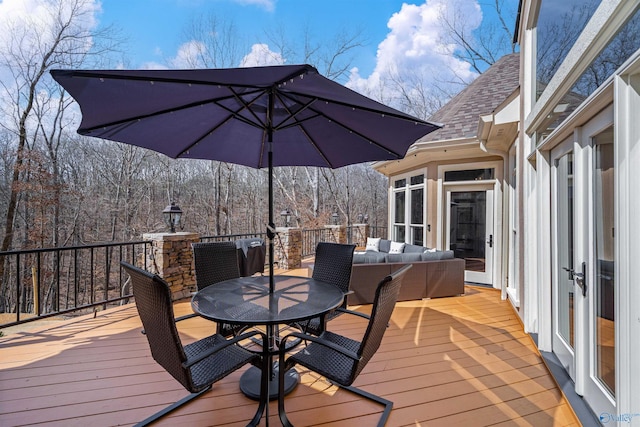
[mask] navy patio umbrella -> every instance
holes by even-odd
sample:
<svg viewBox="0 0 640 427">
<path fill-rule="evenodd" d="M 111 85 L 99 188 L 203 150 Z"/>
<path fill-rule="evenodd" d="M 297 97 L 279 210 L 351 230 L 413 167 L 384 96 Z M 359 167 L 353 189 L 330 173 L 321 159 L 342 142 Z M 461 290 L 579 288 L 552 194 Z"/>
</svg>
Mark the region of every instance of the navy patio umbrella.
<svg viewBox="0 0 640 427">
<path fill-rule="evenodd" d="M 410 145 L 423 136 L 442 126 L 418 119 L 363 96 L 321 75 L 309 64 L 244 68 L 175 70 L 52 70 L 51 74 L 77 101 L 83 114 L 78 134 L 117 141 L 150 149 L 174 158 L 190 158 L 216 160 L 259 168 L 269 168 L 269 223 L 267 228 L 271 285 L 273 291 L 273 242 L 274 232 L 272 167 L 277 166 L 313 166 L 333 168 L 370 161 L 402 159 Z"/>
</svg>

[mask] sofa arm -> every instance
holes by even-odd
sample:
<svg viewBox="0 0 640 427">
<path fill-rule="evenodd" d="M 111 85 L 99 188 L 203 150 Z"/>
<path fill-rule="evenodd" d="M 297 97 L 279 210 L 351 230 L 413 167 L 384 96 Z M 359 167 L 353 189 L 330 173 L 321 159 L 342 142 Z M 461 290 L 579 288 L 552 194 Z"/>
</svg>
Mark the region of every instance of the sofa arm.
<svg viewBox="0 0 640 427">
<path fill-rule="evenodd" d="M 464 294 L 464 280 L 465 260 L 455 258 L 433 262 L 426 262 L 427 268 L 427 281 L 426 298 L 446 297 L 460 295 Z"/>
</svg>

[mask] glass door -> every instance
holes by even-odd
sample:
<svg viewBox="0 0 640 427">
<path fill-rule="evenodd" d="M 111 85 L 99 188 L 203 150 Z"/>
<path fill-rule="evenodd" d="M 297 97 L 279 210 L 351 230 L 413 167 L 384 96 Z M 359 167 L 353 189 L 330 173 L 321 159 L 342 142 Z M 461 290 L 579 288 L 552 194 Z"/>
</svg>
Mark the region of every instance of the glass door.
<svg viewBox="0 0 640 427">
<path fill-rule="evenodd" d="M 553 233 L 555 253 L 553 268 L 552 293 L 553 303 L 553 350 L 568 373 L 575 381 L 575 364 L 574 360 L 575 338 L 575 314 L 574 306 L 575 300 L 574 277 L 575 273 L 574 264 L 574 155 L 572 151 L 565 152 L 561 149 L 559 154 L 552 153 L 554 160 L 553 182 L 554 194 L 552 199 L 553 225 Z"/>
<path fill-rule="evenodd" d="M 553 252 L 552 287 L 553 351 L 574 382 L 577 393 L 583 396 L 596 415 L 615 414 L 616 373 L 616 339 L 615 266 L 614 161 L 613 129 L 602 125 L 602 121 L 593 120 L 582 127 L 583 140 L 573 142 L 573 138 L 552 150 L 552 226 Z M 594 128 L 600 131 L 589 132 Z"/>
<path fill-rule="evenodd" d="M 616 389 L 615 376 L 616 368 L 615 315 L 616 311 L 615 298 L 616 281 L 615 276 L 615 258 L 614 175 L 614 159 L 613 128 L 608 128 L 591 138 L 591 147 L 593 158 L 590 178 L 593 184 L 593 199 L 591 204 L 592 218 L 590 230 L 593 234 L 592 246 L 589 256 L 589 263 L 592 267 L 587 278 L 587 321 L 589 326 L 586 333 L 588 342 L 588 356 L 590 363 L 586 364 L 584 373 L 586 384 L 584 397 L 597 414 L 614 414 Z"/>
<path fill-rule="evenodd" d="M 465 281 L 486 284 L 492 284 L 493 278 L 492 272 L 494 239 L 493 226 L 494 221 L 493 214 L 493 189 L 482 189 L 471 186 L 451 187 L 447 188 L 448 222 L 448 248 L 454 251 L 454 257 L 465 259 Z"/>
</svg>

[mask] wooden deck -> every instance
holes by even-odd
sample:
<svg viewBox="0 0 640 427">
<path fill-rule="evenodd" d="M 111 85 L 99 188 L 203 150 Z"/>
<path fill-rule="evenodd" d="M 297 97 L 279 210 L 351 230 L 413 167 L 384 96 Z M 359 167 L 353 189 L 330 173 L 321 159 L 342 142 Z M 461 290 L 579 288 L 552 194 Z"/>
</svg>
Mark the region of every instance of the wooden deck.
<svg viewBox="0 0 640 427">
<path fill-rule="evenodd" d="M 501 301 L 499 292 L 479 287 L 466 287 L 466 296 L 398 303 L 381 347 L 354 385 L 394 401 L 394 407 L 387 426 L 440 426 L 526 425 L 535 426 L 580 425 L 575 415 L 557 387 L 530 339 L 507 302 Z M 128 305 L 89 316 L 47 325 L 40 328 L 10 334 L 0 339 L 0 426 L 30 425 L 96 427 L 134 424 L 170 403 L 186 395 L 186 391 L 153 361 L 134 306 Z M 341 426 L 374 426 L 381 412 L 379 407 L 348 392 L 336 389 L 314 374 L 302 372 L 302 384 L 286 397 L 286 407 L 293 423 L 299 426 L 324 425 Z M 212 391 L 158 422 L 157 426 L 244 426 L 256 409 L 256 402 L 245 398 L 238 390 L 239 371 L 217 383 Z M 353 316 L 342 316 L 331 322 L 331 330 L 356 337 L 363 333 L 364 321 Z M 186 342 L 211 332 L 211 324 L 201 318 L 181 322 L 180 329 Z M 189 301 L 175 304 L 176 315 L 191 312 Z M 278 425 L 276 403 L 272 402 L 270 409 L 272 425 Z M 370 306 L 358 308 L 367 312 Z"/>
</svg>

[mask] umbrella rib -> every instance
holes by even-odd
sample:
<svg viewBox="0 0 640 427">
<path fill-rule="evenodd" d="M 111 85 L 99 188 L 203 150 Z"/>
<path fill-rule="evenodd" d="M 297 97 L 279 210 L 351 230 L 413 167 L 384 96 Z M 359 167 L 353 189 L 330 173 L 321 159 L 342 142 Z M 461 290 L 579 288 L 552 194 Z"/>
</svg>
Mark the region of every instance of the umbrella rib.
<svg viewBox="0 0 640 427">
<path fill-rule="evenodd" d="M 281 124 L 290 119 L 293 119 L 294 123 L 293 124 L 281 127 L 275 126 L 274 130 L 286 129 L 292 126 L 298 126 L 304 134 L 308 140 L 327 164 L 331 164 L 330 160 L 326 156 L 314 139 L 310 135 L 302 124 L 306 121 L 313 118 L 318 117 L 318 114 L 311 116 L 311 117 L 300 120 L 297 119 L 296 115 L 310 108 L 313 103 L 315 102 L 315 98 L 311 100 L 303 106 L 300 110 L 295 113 L 292 113 L 289 108 L 283 100 L 280 95 L 285 95 L 278 92 L 277 96 L 279 100 L 287 111 L 289 115 L 286 119 L 281 122 Z"/>
<path fill-rule="evenodd" d="M 261 130 L 263 127 L 240 115 L 239 112 L 245 109 L 251 111 L 249 106 L 262 95 L 263 92 L 259 93 L 250 103 L 247 103 L 241 98 L 230 88 L 229 89 L 237 100 L 241 103 L 241 107 L 236 111 L 233 110 L 215 101 L 213 102 L 223 109 L 230 113 L 230 114 L 227 118 L 205 132 L 192 143 L 179 152 L 175 157 L 179 157 L 201 142 L 204 138 L 228 122 L 232 119 L 236 119 L 244 122 Z M 260 119 L 252 112 L 255 118 L 260 122 Z"/>
<path fill-rule="evenodd" d="M 355 105 L 348 102 L 344 102 L 333 99 L 321 97 L 322 96 L 314 96 L 315 101 L 322 101 L 343 106 L 349 108 L 356 108 L 363 111 L 384 115 L 410 122 L 420 123 L 426 125 L 433 125 L 433 124 L 424 120 L 408 116 L 402 112 L 398 113 L 384 111 L 374 108 L 359 105 Z M 310 95 L 303 92 L 298 92 L 294 90 L 280 93 L 294 100 L 293 95 L 305 97 L 309 97 Z M 387 107 L 383 104 L 379 104 L 383 107 Z M 372 100 L 370 101 L 377 102 Z"/>
<path fill-rule="evenodd" d="M 149 118 L 184 110 L 190 108 L 201 106 L 213 103 L 223 108 L 229 112 L 235 115 L 234 111 L 219 103 L 222 101 L 233 98 L 237 98 L 237 95 L 232 91 L 233 95 L 212 99 L 208 99 L 162 110 L 154 111 L 154 112 L 132 117 L 128 117 L 127 119 L 119 120 L 90 127 L 82 128 L 78 130 L 79 133 L 86 134 L 98 129 L 130 123 Z M 254 90 L 246 94 L 250 95 L 256 93 L 261 94 L 263 90 Z M 251 121 L 241 116 L 236 116 L 236 118 L 243 119 L 249 124 L 253 124 L 255 126 Z M 243 102 L 243 108 L 245 108 L 245 104 Z"/>
<path fill-rule="evenodd" d="M 208 81 L 193 79 L 169 78 L 158 76 L 159 77 L 151 76 L 120 75 L 110 74 L 106 71 L 97 72 L 76 70 L 72 72 L 72 78 L 81 78 L 118 80 L 141 81 L 150 82 L 173 83 L 179 83 L 209 86 L 230 86 L 254 89 L 258 86 L 254 84 L 231 83 L 227 82 L 227 83 L 212 81 Z M 299 71 L 281 80 L 285 81 L 301 73 Z M 259 88 L 261 90 L 271 87 L 271 82 Z M 52 70 L 57 71 L 66 71 L 64 70 Z"/>
<path fill-rule="evenodd" d="M 404 154 L 397 152 L 386 147 L 379 142 L 368 137 L 359 132 L 355 131 L 334 118 L 329 117 L 323 113 L 315 109 L 310 105 L 317 100 L 321 100 L 321 98 L 315 98 L 312 102 L 307 105 L 307 109 L 313 111 L 317 116 L 321 116 L 354 134 L 384 150 L 393 155 L 397 158 L 403 158 Z M 297 126 L 303 121 L 298 121 L 294 115 L 291 116 L 295 122 L 291 124 L 281 128 L 282 129 L 293 126 Z M 372 112 L 383 114 L 385 114 L 381 112 L 376 110 L 369 110 Z M 280 93 L 285 97 L 290 98 L 289 94 Z M 315 141 L 311 140 L 313 144 L 317 147 Z M 302 125 L 299 126 L 303 129 L 305 128 Z M 306 130 L 304 134 L 307 134 Z M 346 104 L 341 104 L 346 106 Z M 294 99 L 291 100 L 295 101 Z"/>
</svg>

